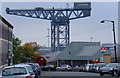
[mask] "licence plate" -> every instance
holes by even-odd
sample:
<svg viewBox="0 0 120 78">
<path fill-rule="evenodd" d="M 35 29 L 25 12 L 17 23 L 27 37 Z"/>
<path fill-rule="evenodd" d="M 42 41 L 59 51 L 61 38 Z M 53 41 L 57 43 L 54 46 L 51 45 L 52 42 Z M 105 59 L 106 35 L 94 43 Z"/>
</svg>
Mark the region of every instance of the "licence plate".
<svg viewBox="0 0 120 78">
<path fill-rule="evenodd" d="M 104 72 L 108 72 L 106 71 L 101 71 Z"/>
</svg>

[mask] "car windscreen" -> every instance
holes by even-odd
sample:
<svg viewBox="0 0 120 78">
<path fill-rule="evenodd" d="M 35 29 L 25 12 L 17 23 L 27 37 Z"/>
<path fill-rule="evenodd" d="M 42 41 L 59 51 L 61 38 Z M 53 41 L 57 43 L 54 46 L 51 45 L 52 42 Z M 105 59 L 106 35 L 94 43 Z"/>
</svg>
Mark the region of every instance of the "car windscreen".
<svg viewBox="0 0 120 78">
<path fill-rule="evenodd" d="M 32 76 L 34 74 L 33 70 L 31 66 L 26 66 L 28 70 L 28 71 Z"/>
<path fill-rule="evenodd" d="M 32 64 L 28 64 L 33 68 L 31 69 L 35 70 L 36 67 Z"/>
<path fill-rule="evenodd" d="M 61 67 L 68 67 L 68 65 L 61 65 Z"/>
<path fill-rule="evenodd" d="M 118 65 L 119 64 L 113 64 L 115 63 L 111 64 L 112 63 L 108 64 L 104 67 L 114 67 Z"/>
<path fill-rule="evenodd" d="M 12 68 L 7 68 L 2 70 L 2 76 L 6 76 L 15 75 L 23 75 L 27 74 L 27 72 L 25 68 L 23 67 L 10 67 Z"/>
</svg>

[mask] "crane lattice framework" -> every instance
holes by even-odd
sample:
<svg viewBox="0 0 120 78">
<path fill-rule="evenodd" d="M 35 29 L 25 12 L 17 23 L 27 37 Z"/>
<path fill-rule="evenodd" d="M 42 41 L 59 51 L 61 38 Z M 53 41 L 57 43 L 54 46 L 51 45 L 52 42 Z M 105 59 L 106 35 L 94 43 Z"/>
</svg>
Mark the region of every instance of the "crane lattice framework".
<svg viewBox="0 0 120 78">
<path fill-rule="evenodd" d="M 91 8 L 91 3 L 89 2 L 82 2 L 77 3 L 74 3 L 74 7 L 72 8 L 63 8 L 65 9 L 59 8 L 61 9 L 55 9 L 54 7 L 50 9 L 45 9 L 41 7 L 38 7 L 34 9 L 12 9 L 6 8 L 6 12 L 7 14 L 21 16 L 35 18 L 49 20 L 51 20 L 51 50 L 54 51 L 60 51 L 64 49 L 69 43 L 70 42 L 69 25 L 70 20 L 79 19 L 77 18 L 82 18 L 90 16 Z"/>
</svg>

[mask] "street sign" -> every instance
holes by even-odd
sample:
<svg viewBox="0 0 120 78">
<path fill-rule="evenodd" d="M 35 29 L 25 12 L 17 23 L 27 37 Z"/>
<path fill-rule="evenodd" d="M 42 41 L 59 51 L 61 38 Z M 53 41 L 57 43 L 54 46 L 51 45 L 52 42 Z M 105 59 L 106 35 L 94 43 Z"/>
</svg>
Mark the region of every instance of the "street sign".
<svg viewBox="0 0 120 78">
<path fill-rule="evenodd" d="M 103 52 L 107 51 L 106 50 L 106 47 L 101 47 L 100 51 L 101 50 Z"/>
</svg>

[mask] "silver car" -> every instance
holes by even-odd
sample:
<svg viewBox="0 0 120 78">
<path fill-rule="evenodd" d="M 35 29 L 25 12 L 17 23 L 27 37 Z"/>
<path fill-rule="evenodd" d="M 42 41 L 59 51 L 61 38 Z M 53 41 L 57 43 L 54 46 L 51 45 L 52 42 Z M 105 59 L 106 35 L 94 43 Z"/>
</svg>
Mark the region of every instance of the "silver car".
<svg viewBox="0 0 120 78">
<path fill-rule="evenodd" d="M 85 70 L 83 71 L 90 71 L 90 66 L 94 64 L 86 64 L 85 66 Z"/>
<path fill-rule="evenodd" d="M 2 78 L 35 78 L 35 75 L 30 65 L 11 65 L 13 66 L 8 66 L 3 68 L 1 74 L 2 74 Z"/>
<path fill-rule="evenodd" d="M 56 70 L 61 71 L 72 71 L 72 67 L 66 64 L 65 64 L 61 65 L 61 66 L 56 68 Z"/>
</svg>

